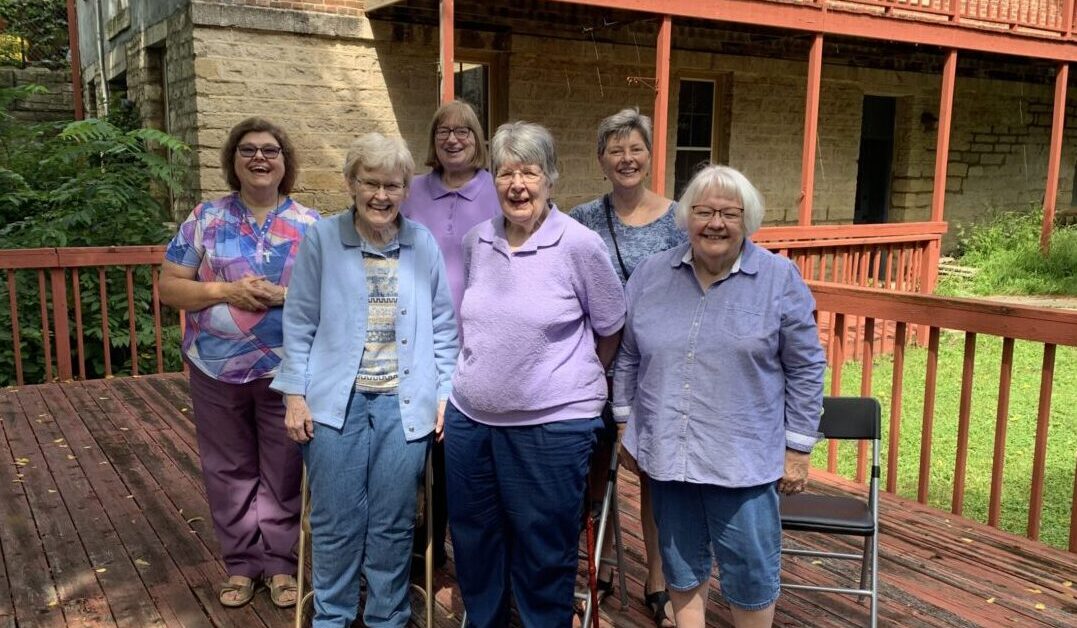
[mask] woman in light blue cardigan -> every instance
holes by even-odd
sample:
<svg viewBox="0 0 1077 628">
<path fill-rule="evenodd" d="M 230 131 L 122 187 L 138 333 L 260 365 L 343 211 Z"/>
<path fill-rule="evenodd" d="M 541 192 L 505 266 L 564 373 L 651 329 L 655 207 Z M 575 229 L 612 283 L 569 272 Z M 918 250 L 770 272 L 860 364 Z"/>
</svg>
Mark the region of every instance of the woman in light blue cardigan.
<svg viewBox="0 0 1077 628">
<path fill-rule="evenodd" d="M 404 141 L 371 133 L 354 142 L 343 170 L 354 204 L 351 209 L 308 229 L 297 258 L 284 311 L 284 361 L 271 387 L 286 395 L 286 426 L 290 436 L 301 444 L 310 487 L 315 626 L 350 626 L 357 613 L 361 572 L 369 587 L 363 620 L 369 627 L 406 626 L 411 612 L 407 592 L 418 483 L 431 439 L 439 438 L 458 348 L 456 323 L 442 256 L 430 231 L 398 214 L 415 166 Z"/>
</svg>

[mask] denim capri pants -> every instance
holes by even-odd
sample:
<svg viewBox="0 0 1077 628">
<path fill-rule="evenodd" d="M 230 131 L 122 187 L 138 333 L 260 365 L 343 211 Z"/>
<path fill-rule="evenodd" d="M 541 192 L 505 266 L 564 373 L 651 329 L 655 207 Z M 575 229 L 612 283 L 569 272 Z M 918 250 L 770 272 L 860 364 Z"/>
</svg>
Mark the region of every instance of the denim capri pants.
<svg viewBox="0 0 1077 628">
<path fill-rule="evenodd" d="M 748 611 L 764 609 L 776 601 L 780 592 L 780 569 L 781 529 L 776 482 L 752 487 L 734 488 L 684 482 L 649 480 L 665 577 L 670 588 L 679 591 L 691 590 L 707 582 L 710 577 L 713 561 L 717 561 L 722 594 L 731 606 Z"/>
</svg>

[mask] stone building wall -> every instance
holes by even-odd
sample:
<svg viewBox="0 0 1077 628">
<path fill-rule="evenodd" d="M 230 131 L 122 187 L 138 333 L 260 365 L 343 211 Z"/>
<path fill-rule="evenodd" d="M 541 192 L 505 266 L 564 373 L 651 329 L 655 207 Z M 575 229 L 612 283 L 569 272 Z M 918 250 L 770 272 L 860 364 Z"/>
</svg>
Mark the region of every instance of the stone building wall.
<svg viewBox="0 0 1077 628">
<path fill-rule="evenodd" d="M 31 84 L 41 85 L 47 89 L 46 93 L 32 95 L 14 104 L 11 113 L 17 119 L 31 122 L 62 120 L 70 120 L 74 118 L 74 108 L 72 92 L 71 75 L 69 71 L 56 70 L 32 67 L 26 68 L 0 67 L 0 88 L 5 88 Z"/>
<path fill-rule="evenodd" d="M 355 16 L 361 2 L 328 2 L 316 10 L 299 3 L 258 0 L 198 1 L 169 32 L 167 44 L 168 97 L 172 131 L 193 145 L 192 199 L 225 192 L 217 154 L 230 126 L 250 115 L 264 115 L 287 128 L 300 150 L 303 167 L 295 197 L 325 212 L 336 212 L 348 203 L 339 171 L 350 140 L 371 130 L 403 136 L 421 165 L 426 153 L 426 125 L 437 103 L 437 31 L 433 28 L 365 20 Z M 507 119 L 526 119 L 547 125 L 559 142 L 561 179 L 554 198 L 565 209 L 607 190 L 594 156 L 595 127 L 602 117 L 633 104 L 649 115 L 653 110 L 653 42 L 633 46 L 512 34 L 498 36 L 461 29 L 457 34 L 458 60 L 481 54 L 507 57 Z M 936 74 L 823 63 L 813 222 L 834 223 L 851 222 L 854 207 L 863 99 L 865 95 L 893 96 L 897 102 L 890 220 L 924 221 L 930 214 L 940 77 Z M 1020 208 L 1043 201 L 1052 92 L 1051 85 L 960 76 L 957 82 L 945 216 L 955 223 L 976 219 L 989 207 Z M 717 151 L 757 183 L 768 201 L 767 224 L 795 223 L 800 182 L 806 62 L 678 50 L 674 41 L 672 78 L 714 78 L 723 85 L 719 112 L 727 143 Z M 1065 142 L 1059 207 L 1070 204 L 1077 143 L 1071 134 Z M 667 191 L 672 194 L 677 97 L 676 83 L 671 91 Z"/>
</svg>

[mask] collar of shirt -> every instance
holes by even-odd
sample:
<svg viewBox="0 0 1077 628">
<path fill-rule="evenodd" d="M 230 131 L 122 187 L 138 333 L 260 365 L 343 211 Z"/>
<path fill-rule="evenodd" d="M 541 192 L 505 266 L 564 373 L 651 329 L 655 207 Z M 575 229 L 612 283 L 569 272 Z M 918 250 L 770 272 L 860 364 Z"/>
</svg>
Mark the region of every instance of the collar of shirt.
<svg viewBox="0 0 1077 628">
<path fill-rule="evenodd" d="M 460 187 L 455 189 L 449 189 L 445 187 L 442 181 L 440 172 L 431 172 L 431 176 L 425 178 L 428 191 L 432 199 L 438 199 L 452 194 L 456 194 L 470 201 L 474 201 L 487 183 L 485 179 L 492 177 L 485 169 L 479 169 L 473 177 L 467 183 Z"/>
<path fill-rule="evenodd" d="M 355 247 L 364 247 L 365 242 L 358 233 L 354 225 L 354 215 L 356 210 L 354 204 L 349 210 L 338 215 L 339 234 L 343 245 Z M 395 241 L 400 245 L 412 245 L 414 241 L 414 234 L 415 230 L 414 223 L 400 214 L 397 219 L 399 229 Z M 372 247 L 367 244 L 364 250 L 373 251 Z M 380 255 L 382 251 L 377 251 Z"/>
<path fill-rule="evenodd" d="M 739 272 L 752 275 L 757 274 L 758 270 L 758 246 L 746 238 L 743 243 L 741 251 L 738 256 L 728 274 L 727 277 Z M 680 245 L 684 249 L 681 255 L 674 255 L 671 259 L 671 266 L 675 268 L 684 265 L 692 268 L 693 252 L 690 243 Z"/>
<path fill-rule="evenodd" d="M 563 235 L 566 225 L 565 221 L 572 219 L 562 214 L 555 204 L 551 204 L 549 211 L 542 224 L 522 245 L 513 251 L 509 247 L 505 233 L 505 220 L 503 216 L 496 217 L 482 224 L 477 233 L 478 239 L 492 244 L 494 249 L 508 255 L 515 253 L 533 252 L 539 249 L 556 245 Z"/>
</svg>

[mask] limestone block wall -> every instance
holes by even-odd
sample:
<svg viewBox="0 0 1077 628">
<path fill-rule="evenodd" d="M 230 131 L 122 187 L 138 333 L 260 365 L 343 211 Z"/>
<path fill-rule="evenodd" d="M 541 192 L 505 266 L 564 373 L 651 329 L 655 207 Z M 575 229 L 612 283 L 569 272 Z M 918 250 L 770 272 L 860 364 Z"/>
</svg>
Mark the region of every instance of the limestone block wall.
<svg viewBox="0 0 1077 628">
<path fill-rule="evenodd" d="M 266 9 L 263 0 L 199 1 L 168 43 L 168 96 L 173 128 L 194 146 L 192 197 L 208 197 L 226 191 L 217 156 L 228 129 L 246 116 L 262 115 L 278 121 L 293 135 L 303 160 L 296 198 L 328 213 L 347 205 L 340 169 L 349 143 L 357 135 L 372 130 L 404 136 L 420 164 L 425 159 L 427 123 L 437 104 L 437 31 L 432 28 L 370 21 L 349 14 L 359 3 L 336 2 L 336 14 Z M 507 118 L 531 120 L 549 126 L 559 143 L 561 179 L 554 198 L 565 209 L 607 190 L 594 156 L 595 128 L 602 117 L 633 104 L 649 115 L 653 112 L 654 48 L 519 35 L 492 37 L 462 29 L 458 35 L 458 57 L 466 58 L 470 48 L 507 58 L 507 79 L 494 89 L 507 89 Z M 813 222 L 849 222 L 854 208 L 863 96 L 893 96 L 897 102 L 890 220 L 926 220 L 930 213 L 939 87 L 938 75 L 824 64 L 820 107 Z M 982 216 L 986 207 L 1022 208 L 1042 200 L 1050 125 L 1051 85 L 959 77 L 950 158 L 946 218 L 959 223 Z M 759 185 L 768 202 L 767 224 L 795 223 L 800 183 L 806 62 L 673 50 L 672 77 L 720 79 L 719 153 Z M 1071 133 L 1065 144 L 1059 207 L 1070 204 L 1077 139 Z M 677 92 L 671 89 L 667 190 L 672 194 Z"/>
<path fill-rule="evenodd" d="M 26 121 L 70 120 L 74 118 L 74 109 L 70 71 L 65 71 L 31 67 L 27 68 L 0 67 L 0 87 L 4 88 L 32 84 L 40 85 L 48 89 L 47 93 L 33 95 L 16 103 L 11 111 L 15 118 Z"/>
</svg>

